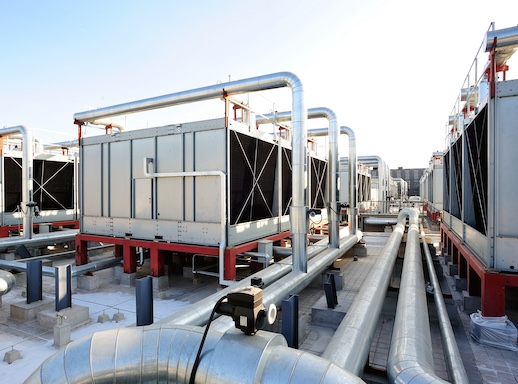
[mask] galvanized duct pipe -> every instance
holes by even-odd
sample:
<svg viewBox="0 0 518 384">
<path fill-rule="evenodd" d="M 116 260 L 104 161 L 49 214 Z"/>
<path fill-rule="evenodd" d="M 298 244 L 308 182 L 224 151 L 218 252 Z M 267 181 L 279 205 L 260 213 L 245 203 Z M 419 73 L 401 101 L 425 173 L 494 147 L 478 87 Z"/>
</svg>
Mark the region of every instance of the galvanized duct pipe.
<svg viewBox="0 0 518 384">
<path fill-rule="evenodd" d="M 32 132 L 28 127 L 21 125 L 17 126 L 0 128 L 0 137 L 20 133 L 23 139 L 22 150 L 22 200 L 21 205 L 23 229 L 23 236 L 26 240 L 32 238 L 33 232 L 33 216 L 34 210 L 33 203 L 33 137 Z"/>
<path fill-rule="evenodd" d="M 199 327 L 177 326 L 158 326 L 152 325 L 144 327 L 120 328 L 96 333 L 71 343 L 49 358 L 25 381 L 26 384 L 49 383 L 55 384 L 97 382 L 105 382 L 188 383 L 203 333 L 203 329 Z M 361 379 L 325 360 L 310 353 L 289 348 L 281 335 L 260 330 L 253 336 L 248 336 L 235 329 L 224 333 L 211 330 L 207 335 L 200 361 L 196 374 L 196 383 L 228 384 L 277 383 L 299 383 L 342 384 L 363 383 Z"/>
<path fill-rule="evenodd" d="M 425 285 L 419 239 L 419 229 L 417 224 L 410 223 L 407 238 L 396 313 L 387 366 L 389 381 L 395 383 L 409 383 L 413 381 L 421 383 L 447 383 L 434 374 L 434 368 Z"/>
<path fill-rule="evenodd" d="M 305 204 L 306 189 L 305 184 L 307 168 L 306 163 L 306 147 L 307 135 L 303 85 L 296 75 L 287 72 L 278 73 L 213 85 L 117 105 L 74 114 L 75 123 L 83 123 L 90 122 L 103 118 L 116 116 L 205 100 L 224 97 L 229 95 L 253 92 L 277 88 L 290 87 L 292 91 L 292 126 L 293 132 L 292 149 L 292 183 L 293 187 L 292 202 L 290 209 L 291 232 L 293 237 L 293 255 L 294 259 L 293 266 L 294 270 L 307 272 L 306 236 L 308 227 L 307 218 L 308 208 Z"/>
<path fill-rule="evenodd" d="M 72 277 L 76 277 L 87 273 L 105 269 L 113 267 L 122 264 L 122 258 L 113 258 L 111 259 L 97 261 L 87 264 L 72 267 Z M 15 270 L 23 272 L 27 271 L 27 265 L 25 262 L 15 261 L 0 260 L 0 268 L 3 269 Z M 54 277 L 56 272 L 56 267 L 42 266 L 42 274 L 46 276 Z"/>
<path fill-rule="evenodd" d="M 21 245 L 38 246 L 42 245 L 46 245 L 64 242 L 70 242 L 75 240 L 75 237 L 79 230 L 62 230 L 64 231 L 59 231 L 41 234 L 35 234 L 30 238 L 20 237 L 16 237 L 0 238 L 0 251 L 6 251 L 4 250 L 15 248 Z"/>
<path fill-rule="evenodd" d="M 8 293 L 12 288 L 15 284 L 16 280 L 13 274 L 7 271 L 0 270 L 0 296 L 2 296 Z M 1 305 L 1 301 L 0 299 L 0 303 Z"/>
<path fill-rule="evenodd" d="M 418 211 L 413 207 L 402 211 L 399 221 L 383 249 L 379 258 L 367 276 L 344 319 L 339 326 L 322 356 L 356 375 L 361 375 L 367 361 L 371 343 L 375 332 L 399 248 L 405 229 L 406 214 L 416 226 L 418 222 Z"/>
<path fill-rule="evenodd" d="M 421 237 L 425 255 L 426 262 L 431 282 L 434 289 L 434 300 L 439 321 L 443 346 L 446 352 L 446 358 L 450 373 L 453 379 L 452 382 L 456 384 L 469 384 L 469 380 L 467 376 L 455 338 L 440 286 L 435 270 L 433 260 L 426 242 L 426 236 L 421 223 L 420 228 Z"/>
</svg>

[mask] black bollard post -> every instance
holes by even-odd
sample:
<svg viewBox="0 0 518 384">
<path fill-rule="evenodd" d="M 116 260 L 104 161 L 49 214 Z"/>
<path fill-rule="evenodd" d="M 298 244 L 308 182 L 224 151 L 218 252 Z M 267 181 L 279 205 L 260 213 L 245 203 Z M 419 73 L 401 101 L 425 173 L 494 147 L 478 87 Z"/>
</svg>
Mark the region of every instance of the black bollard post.
<svg viewBox="0 0 518 384">
<path fill-rule="evenodd" d="M 153 323 L 153 294 L 152 277 L 148 276 L 143 278 L 135 280 L 136 288 L 136 325 L 138 326 L 149 325 Z"/>
<path fill-rule="evenodd" d="M 298 349 L 299 345 L 299 340 L 298 336 L 299 332 L 299 299 L 298 295 L 291 295 L 288 300 L 282 300 L 282 334 L 286 339 L 289 347 Z"/>
<path fill-rule="evenodd" d="M 26 283 L 27 289 L 27 305 L 42 300 L 42 260 L 37 260 L 35 261 L 30 261 L 27 265 L 26 275 L 27 279 Z"/>
<path fill-rule="evenodd" d="M 70 308 L 72 306 L 71 287 L 71 265 L 64 265 L 55 267 L 55 310 L 59 311 L 66 308 Z"/>
</svg>

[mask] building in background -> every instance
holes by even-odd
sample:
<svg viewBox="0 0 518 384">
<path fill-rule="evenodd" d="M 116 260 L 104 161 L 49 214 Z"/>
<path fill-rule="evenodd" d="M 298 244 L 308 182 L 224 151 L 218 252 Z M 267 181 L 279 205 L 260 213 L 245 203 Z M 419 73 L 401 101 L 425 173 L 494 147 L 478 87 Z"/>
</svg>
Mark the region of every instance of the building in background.
<svg viewBox="0 0 518 384">
<path fill-rule="evenodd" d="M 420 179 L 423 174 L 425 170 L 424 168 L 419 168 L 405 169 L 402 167 L 398 167 L 398 169 L 391 169 L 390 174 L 392 178 L 400 178 L 407 182 L 408 186 L 408 196 L 419 196 L 420 192 Z"/>
</svg>

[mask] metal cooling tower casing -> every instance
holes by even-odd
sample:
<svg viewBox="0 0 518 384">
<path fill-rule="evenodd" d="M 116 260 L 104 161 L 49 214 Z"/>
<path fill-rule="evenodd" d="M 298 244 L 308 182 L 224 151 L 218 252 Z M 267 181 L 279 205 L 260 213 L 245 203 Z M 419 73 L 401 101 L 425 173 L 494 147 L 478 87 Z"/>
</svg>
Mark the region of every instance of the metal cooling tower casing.
<svg viewBox="0 0 518 384">
<path fill-rule="evenodd" d="M 288 143 L 283 141 L 280 147 L 282 153 L 279 157 L 279 146 L 269 134 L 237 124 L 225 129 L 224 119 L 215 119 L 85 138 L 81 139 L 81 192 L 82 198 L 81 233 L 210 246 L 219 246 L 223 225 L 228 247 L 289 230 L 289 207 L 291 203 L 291 150 Z M 221 180 L 214 172 L 224 175 L 225 187 L 221 188 Z M 150 169 L 144 170 L 146 158 Z M 182 176 L 187 172 L 196 176 Z"/>
</svg>

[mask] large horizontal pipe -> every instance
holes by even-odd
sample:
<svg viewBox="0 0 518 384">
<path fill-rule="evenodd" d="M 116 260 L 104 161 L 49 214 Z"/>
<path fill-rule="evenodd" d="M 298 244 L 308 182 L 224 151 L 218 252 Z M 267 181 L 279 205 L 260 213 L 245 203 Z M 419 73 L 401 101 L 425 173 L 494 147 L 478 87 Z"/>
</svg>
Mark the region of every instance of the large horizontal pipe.
<svg viewBox="0 0 518 384">
<path fill-rule="evenodd" d="M 293 243 L 294 257 L 293 269 L 306 272 L 307 268 L 306 240 L 308 225 L 307 221 L 308 209 L 305 200 L 306 193 L 305 180 L 307 170 L 306 161 L 306 143 L 307 139 L 306 116 L 306 111 L 304 103 L 304 92 L 302 83 L 298 77 L 287 71 L 203 87 L 121 104 L 78 113 L 73 116 L 76 123 L 83 123 L 90 122 L 100 119 L 128 114 L 223 97 L 234 94 L 240 94 L 285 87 L 290 87 L 292 92 L 292 127 L 293 131 L 292 148 L 292 204 L 290 208 L 290 220 Z"/>
<path fill-rule="evenodd" d="M 52 245 L 56 243 L 62 243 L 74 241 L 78 230 L 69 229 L 69 230 L 58 231 L 41 234 L 34 234 L 31 238 L 21 237 L 9 237 L 0 239 L 0 251 L 4 251 L 6 250 L 15 248 L 21 245 L 32 247 L 48 245 Z"/>
<path fill-rule="evenodd" d="M 260 330 L 253 336 L 248 336 L 235 329 L 224 333 L 212 330 L 208 331 L 194 381 L 190 380 L 204 328 L 183 326 L 152 326 L 121 328 L 95 333 L 71 343 L 49 358 L 24 382 L 28 384 L 53 384 L 99 382 L 186 383 L 190 382 L 220 384 L 236 383 L 243 384 L 261 383 L 265 384 L 292 383 L 349 384 L 364 383 L 361 379 L 325 360 L 308 352 L 303 352 L 287 347 L 285 339 L 281 335 Z"/>
<path fill-rule="evenodd" d="M 426 293 L 419 239 L 419 227 L 411 222 L 408 231 L 396 313 L 392 335 L 387 366 L 387 372 L 390 382 L 397 383 L 409 383 L 413 382 L 426 383 L 448 383 L 435 375 L 432 348 Z"/>
<path fill-rule="evenodd" d="M 83 275 L 87 273 L 109 268 L 119 265 L 123 262 L 121 258 L 113 258 L 109 259 L 91 262 L 91 263 L 79 266 L 72 266 L 72 277 Z M 16 270 L 22 272 L 26 272 L 27 268 L 27 263 L 19 261 L 14 261 L 0 260 L 0 268 L 8 270 Z M 54 277 L 56 273 L 56 269 L 54 267 L 42 266 L 42 275 Z"/>
<path fill-rule="evenodd" d="M 383 305 L 393 269 L 405 229 L 406 215 L 409 215 L 410 222 L 417 224 L 418 220 L 418 211 L 413 208 L 407 208 L 402 211 L 398 222 L 381 253 L 380 257 L 372 268 L 362 285 L 350 308 L 324 352 L 321 356 L 357 375 L 361 375 L 365 366 L 374 334 Z"/>
</svg>

